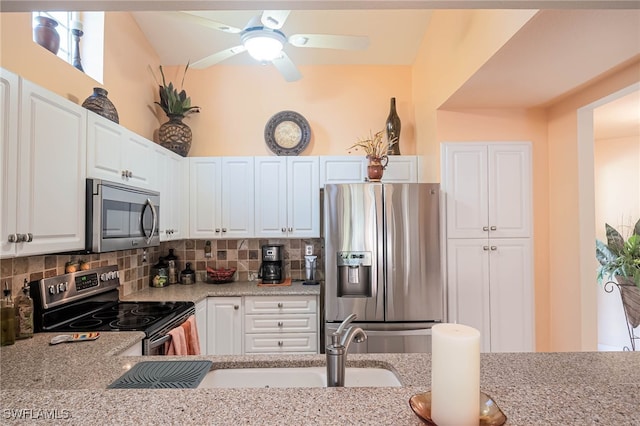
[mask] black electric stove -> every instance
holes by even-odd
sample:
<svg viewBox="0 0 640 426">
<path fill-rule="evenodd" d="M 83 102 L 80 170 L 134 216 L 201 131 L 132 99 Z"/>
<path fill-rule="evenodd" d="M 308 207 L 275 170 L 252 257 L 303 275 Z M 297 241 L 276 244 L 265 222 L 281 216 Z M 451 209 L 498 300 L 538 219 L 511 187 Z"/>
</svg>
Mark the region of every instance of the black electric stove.
<svg viewBox="0 0 640 426">
<path fill-rule="evenodd" d="M 118 289 L 119 285 L 119 273 L 116 266 L 109 266 L 87 271 L 81 271 L 31 282 L 31 294 L 34 300 L 34 326 L 36 332 L 79 332 L 102 331 L 142 331 L 147 335 L 143 342 L 143 354 L 161 354 L 160 346 L 168 339 L 168 331 L 182 324 L 187 318 L 195 313 L 195 303 L 183 301 L 173 302 L 120 301 Z"/>
</svg>

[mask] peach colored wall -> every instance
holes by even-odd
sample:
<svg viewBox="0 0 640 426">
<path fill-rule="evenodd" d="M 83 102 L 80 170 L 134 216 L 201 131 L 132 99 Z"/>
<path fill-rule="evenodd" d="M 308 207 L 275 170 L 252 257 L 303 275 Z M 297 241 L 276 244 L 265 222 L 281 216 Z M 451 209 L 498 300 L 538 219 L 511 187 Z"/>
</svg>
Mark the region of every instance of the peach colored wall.
<svg viewBox="0 0 640 426">
<path fill-rule="evenodd" d="M 284 109 L 300 112 L 309 122 L 312 130 L 311 142 L 304 155 L 347 154 L 347 149 L 359 138 L 383 128 L 389 111 L 389 99 L 396 96 L 398 113 L 402 121 L 400 146 L 402 154 L 416 154 L 410 66 L 332 66 L 300 67 L 303 77 L 299 82 L 286 83 L 273 67 L 219 65 L 203 70 L 189 69 L 184 85 L 194 104 L 202 107 L 202 112 L 188 117 L 186 121 L 195 134 L 190 156 L 239 155 L 270 155 L 264 141 L 264 126 L 272 115 Z M 157 128 L 167 118 L 153 102 L 157 99 L 157 87 L 152 72 L 158 72 L 159 59 L 128 12 L 105 13 L 104 84 L 99 83 L 61 60 L 33 42 L 31 32 L 31 15 L 27 13 L 1 13 L 0 65 L 79 104 L 98 86 L 106 88 L 119 114 L 120 124 L 149 139 L 156 140 Z M 179 84 L 182 67 L 166 67 L 167 78 Z"/>
<path fill-rule="evenodd" d="M 150 65 L 155 67 L 159 62 L 158 55 L 153 52 L 130 13 L 105 13 L 104 74 L 104 84 L 99 83 L 41 47 L 32 40 L 31 13 L 0 13 L 0 66 L 1 66 L 80 105 L 92 92 L 94 87 L 103 87 L 108 90 L 110 99 L 115 105 L 120 117 L 120 124 L 145 137 L 150 137 L 159 124 L 153 113 L 148 106 L 153 104 L 155 83 L 148 69 Z"/>
<path fill-rule="evenodd" d="M 548 151 L 546 129 L 547 129 L 546 114 L 543 110 L 476 110 L 454 111 L 437 111 L 437 138 L 439 142 L 508 141 L 532 141 L 533 185 L 534 276 L 536 351 L 550 351 L 549 287 L 548 254 L 549 235 L 548 210 L 548 174 L 547 159 Z"/>
<path fill-rule="evenodd" d="M 556 351 L 595 350 L 597 344 L 595 257 L 589 255 L 594 250 L 595 225 L 593 198 L 594 186 L 593 181 L 583 177 L 593 170 L 593 141 L 583 141 L 578 119 L 578 110 L 606 96 L 640 81 L 640 59 L 633 62 L 550 107 L 548 111 L 549 175 L 549 193 L 549 230 L 551 325 L 551 348 Z"/>
<path fill-rule="evenodd" d="M 431 20 L 413 68 L 413 97 L 415 101 L 416 140 L 417 154 L 424 156 L 423 180 L 435 182 L 440 180 L 440 149 L 436 131 L 438 125 L 436 111 L 464 82 L 538 12 L 534 10 L 435 10 L 432 15 Z"/>
<path fill-rule="evenodd" d="M 400 145 L 402 154 L 415 154 L 413 107 L 411 88 L 411 67 L 405 66 L 301 66 L 302 79 L 296 82 L 286 82 L 273 66 L 229 66 L 219 65 L 202 70 L 189 68 L 185 81 L 185 88 L 193 104 L 201 107 L 201 113 L 189 115 L 185 122 L 191 127 L 194 135 L 190 156 L 246 155 L 270 155 L 264 140 L 264 127 L 270 117 L 283 110 L 293 110 L 304 116 L 311 126 L 311 142 L 303 155 L 347 155 L 347 149 L 359 138 L 384 128 L 390 105 L 390 97 L 396 97 L 398 113 L 402 122 Z M 183 68 L 167 67 L 167 78 L 179 84 Z"/>
</svg>

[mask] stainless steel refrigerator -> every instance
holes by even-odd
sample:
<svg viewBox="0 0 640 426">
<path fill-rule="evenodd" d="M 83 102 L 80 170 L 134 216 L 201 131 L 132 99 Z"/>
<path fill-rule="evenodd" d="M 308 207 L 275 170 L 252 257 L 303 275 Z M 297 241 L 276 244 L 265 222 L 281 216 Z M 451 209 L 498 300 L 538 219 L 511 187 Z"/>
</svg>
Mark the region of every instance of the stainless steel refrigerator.
<svg viewBox="0 0 640 426">
<path fill-rule="evenodd" d="M 325 327 L 324 332 L 325 342 L 329 342 L 331 334 L 348 315 L 354 313 L 358 316 L 354 323 L 363 328 L 369 337 L 364 343 L 352 343 L 350 352 L 362 353 L 399 352 L 431 352 L 431 326 L 444 321 L 445 313 L 444 286 L 441 274 L 439 215 L 439 184 L 397 184 L 366 183 L 362 184 L 327 184 L 324 193 L 325 277 L 324 285 Z"/>
</svg>

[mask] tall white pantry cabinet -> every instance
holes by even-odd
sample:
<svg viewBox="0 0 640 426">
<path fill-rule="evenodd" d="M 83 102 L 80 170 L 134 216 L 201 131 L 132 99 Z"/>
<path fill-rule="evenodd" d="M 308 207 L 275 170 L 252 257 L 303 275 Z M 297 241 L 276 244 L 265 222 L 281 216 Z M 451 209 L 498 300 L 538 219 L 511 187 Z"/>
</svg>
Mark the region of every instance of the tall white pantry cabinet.
<svg viewBox="0 0 640 426">
<path fill-rule="evenodd" d="M 481 334 L 481 351 L 486 352 L 517 352 L 534 350 L 534 305 L 532 251 L 532 191 L 531 146 L 529 142 L 444 143 L 442 147 L 442 187 L 445 197 L 446 221 L 448 320 L 477 328 Z"/>
</svg>

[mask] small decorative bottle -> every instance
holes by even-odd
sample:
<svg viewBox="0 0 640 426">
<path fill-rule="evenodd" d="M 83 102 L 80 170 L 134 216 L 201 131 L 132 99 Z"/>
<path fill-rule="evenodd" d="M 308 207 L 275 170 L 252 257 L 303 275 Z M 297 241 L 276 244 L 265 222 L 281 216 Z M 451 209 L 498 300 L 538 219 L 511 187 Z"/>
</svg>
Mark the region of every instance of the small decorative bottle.
<svg viewBox="0 0 640 426">
<path fill-rule="evenodd" d="M 152 266 L 150 272 L 150 286 L 158 288 L 165 287 L 169 285 L 168 278 L 168 265 L 165 261 L 164 257 L 160 257 L 157 264 Z"/>
<path fill-rule="evenodd" d="M 15 310 L 13 302 L 11 298 L 11 290 L 10 290 L 7 282 L 5 282 L 4 297 L 0 302 L 0 346 L 13 345 L 15 342 Z"/>
<path fill-rule="evenodd" d="M 169 254 L 165 258 L 166 263 L 167 261 L 168 267 L 168 276 L 169 284 L 176 284 L 178 281 L 177 257 L 174 253 L 174 248 L 169 249 Z"/>
<path fill-rule="evenodd" d="M 22 295 L 16 296 L 15 301 L 15 315 L 16 313 L 15 326 L 16 331 L 15 335 L 16 339 L 24 339 L 33 337 L 33 309 L 34 311 L 33 301 L 29 295 L 29 285 L 27 280 L 25 278 L 22 290 Z"/>
<path fill-rule="evenodd" d="M 191 267 L 191 263 L 187 261 L 185 269 L 181 272 L 181 284 L 190 285 L 190 284 L 194 284 L 196 283 L 196 279 L 195 272 Z"/>
<path fill-rule="evenodd" d="M 387 153 L 389 155 L 401 155 L 399 146 L 401 126 L 401 121 L 396 111 L 396 98 L 392 97 L 390 101 L 390 111 L 386 121 L 386 129 L 387 139 L 390 143 Z"/>
</svg>

